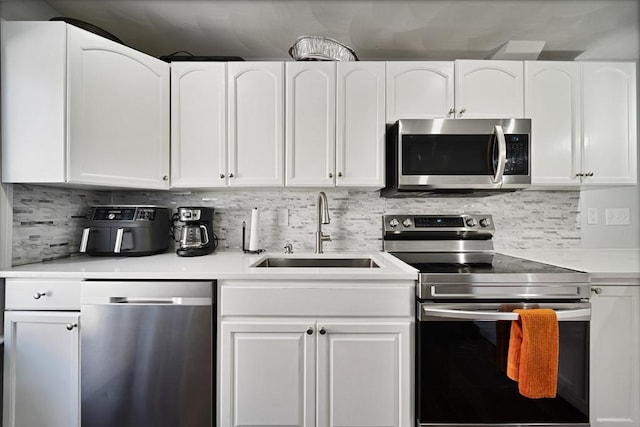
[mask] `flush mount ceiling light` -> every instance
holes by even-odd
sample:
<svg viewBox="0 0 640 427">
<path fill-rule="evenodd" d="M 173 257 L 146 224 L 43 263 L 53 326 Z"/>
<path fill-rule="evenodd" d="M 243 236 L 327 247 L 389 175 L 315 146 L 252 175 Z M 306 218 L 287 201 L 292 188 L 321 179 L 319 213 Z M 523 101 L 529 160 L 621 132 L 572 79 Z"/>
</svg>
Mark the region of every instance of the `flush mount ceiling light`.
<svg viewBox="0 0 640 427">
<path fill-rule="evenodd" d="M 528 41 L 510 40 L 499 47 L 497 51 L 491 55 L 488 59 L 509 60 L 537 60 L 545 44 L 543 41 Z"/>
</svg>

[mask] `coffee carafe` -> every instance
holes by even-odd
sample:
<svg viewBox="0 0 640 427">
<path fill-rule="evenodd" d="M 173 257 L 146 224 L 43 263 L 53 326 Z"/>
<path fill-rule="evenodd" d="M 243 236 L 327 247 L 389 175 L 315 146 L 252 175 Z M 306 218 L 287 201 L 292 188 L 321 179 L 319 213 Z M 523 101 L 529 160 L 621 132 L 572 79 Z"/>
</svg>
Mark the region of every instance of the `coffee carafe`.
<svg viewBox="0 0 640 427">
<path fill-rule="evenodd" d="M 213 219 L 214 209 L 209 207 L 178 207 L 177 212 L 177 219 L 184 224 L 181 229 L 180 238 L 178 242 L 177 255 L 187 257 L 204 255 L 212 253 L 217 248 L 217 237 L 213 231 Z"/>
</svg>

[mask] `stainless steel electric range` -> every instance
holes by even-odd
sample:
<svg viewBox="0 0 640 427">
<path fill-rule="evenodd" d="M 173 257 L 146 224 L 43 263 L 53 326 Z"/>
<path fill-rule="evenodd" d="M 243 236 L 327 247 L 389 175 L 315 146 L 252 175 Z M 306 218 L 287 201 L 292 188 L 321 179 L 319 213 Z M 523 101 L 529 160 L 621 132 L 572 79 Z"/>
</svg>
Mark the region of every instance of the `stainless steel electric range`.
<svg viewBox="0 0 640 427">
<path fill-rule="evenodd" d="M 545 426 L 580 427 L 589 425 L 589 326 L 591 314 L 589 276 L 585 273 L 496 253 L 493 244 L 495 226 L 491 215 L 383 215 L 383 249 L 419 270 L 416 322 L 416 426 Z M 554 308 L 559 322 L 559 346 L 558 391 L 556 398 L 530 399 L 519 394 L 517 383 L 506 377 L 506 367 L 510 321 L 518 319 L 518 314 L 511 312 L 515 308 L 538 308 Z"/>
</svg>

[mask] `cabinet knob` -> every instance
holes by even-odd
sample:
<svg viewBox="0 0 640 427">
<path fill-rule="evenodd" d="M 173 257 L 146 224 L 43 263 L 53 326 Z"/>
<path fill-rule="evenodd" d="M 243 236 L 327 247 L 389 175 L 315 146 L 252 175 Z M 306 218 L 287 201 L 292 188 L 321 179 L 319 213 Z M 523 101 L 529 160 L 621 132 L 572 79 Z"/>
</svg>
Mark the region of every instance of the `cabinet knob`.
<svg viewBox="0 0 640 427">
<path fill-rule="evenodd" d="M 46 296 L 46 292 L 36 292 L 33 296 L 33 298 L 37 300 L 44 296 Z"/>
<path fill-rule="evenodd" d="M 342 177 L 343 175 L 343 173 L 342 172 L 338 172 L 338 177 Z"/>
<path fill-rule="evenodd" d="M 329 175 L 329 178 L 333 178 L 333 173 L 329 173 L 328 177 Z"/>
<path fill-rule="evenodd" d="M 594 293 L 598 295 L 602 294 L 602 288 L 598 287 L 593 287 L 592 286 L 591 291 Z"/>
<path fill-rule="evenodd" d="M 455 115 L 455 110 L 454 108 L 450 108 L 448 112 L 448 114 L 449 116 L 454 115 Z"/>
<path fill-rule="evenodd" d="M 312 329 L 311 327 L 307 329 L 306 332 L 308 335 L 312 335 L 313 333 L 313 327 Z"/>
<path fill-rule="evenodd" d="M 576 173 L 575 177 L 576 176 L 577 177 L 581 177 L 585 175 L 582 173 Z"/>
<path fill-rule="evenodd" d="M 467 111 L 466 108 L 467 107 L 464 107 L 460 109 L 459 114 L 460 115 L 461 115 Z"/>
<path fill-rule="evenodd" d="M 588 177 L 590 177 L 594 176 L 594 173 L 593 172 L 589 172 L 585 175 Z"/>
<path fill-rule="evenodd" d="M 66 329 L 70 331 L 77 327 L 78 325 L 77 323 L 73 323 L 72 325 L 71 323 L 66 325 Z"/>
<path fill-rule="evenodd" d="M 163 181 L 168 181 L 169 179 L 170 178 L 166 175 L 165 174 L 162 178 Z"/>
<path fill-rule="evenodd" d="M 319 333 L 322 335 L 325 335 L 327 331 L 326 331 L 324 327 L 323 327 L 319 329 Z"/>
<path fill-rule="evenodd" d="M 233 172 L 232 174 L 231 172 L 229 175 L 229 178 L 233 178 L 234 176 Z"/>
<path fill-rule="evenodd" d="M 222 179 L 226 176 L 225 175 L 221 173 L 220 176 L 221 180 Z"/>
</svg>

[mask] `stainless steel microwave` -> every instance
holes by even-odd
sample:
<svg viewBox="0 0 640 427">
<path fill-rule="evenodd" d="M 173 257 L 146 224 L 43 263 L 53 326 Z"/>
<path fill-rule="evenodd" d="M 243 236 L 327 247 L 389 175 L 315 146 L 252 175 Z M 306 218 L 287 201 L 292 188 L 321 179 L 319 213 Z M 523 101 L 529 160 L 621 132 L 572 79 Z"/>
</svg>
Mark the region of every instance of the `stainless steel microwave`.
<svg viewBox="0 0 640 427">
<path fill-rule="evenodd" d="M 409 196 L 425 194 L 467 192 L 490 192 L 521 189 L 529 187 L 531 183 L 531 119 L 408 119 L 398 121 L 387 129 L 386 166 L 386 186 L 380 194 L 387 197 Z"/>
</svg>

